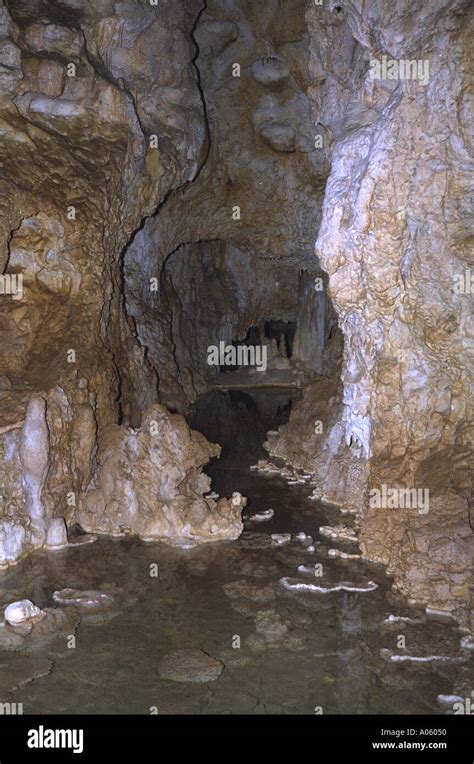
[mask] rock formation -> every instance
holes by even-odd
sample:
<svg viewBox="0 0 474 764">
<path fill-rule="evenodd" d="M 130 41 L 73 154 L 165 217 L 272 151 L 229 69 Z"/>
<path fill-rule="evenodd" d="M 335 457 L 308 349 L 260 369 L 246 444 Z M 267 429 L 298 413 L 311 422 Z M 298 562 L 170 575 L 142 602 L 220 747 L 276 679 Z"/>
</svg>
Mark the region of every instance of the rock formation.
<svg viewBox="0 0 474 764">
<path fill-rule="evenodd" d="M 64 519 L 73 524 L 77 510 L 86 517 L 90 483 L 107 480 L 96 472 L 113 424 L 128 416 L 139 422 L 142 410 L 157 398 L 156 376 L 123 311 L 120 266 L 123 249 L 145 215 L 153 213 L 168 193 L 193 179 L 207 150 L 203 102 L 197 84 L 192 30 L 200 11 L 200 2 L 174 3 L 167 9 L 140 2 L 122 3 L 117 12 L 109 2 L 93 6 L 87 3 L 46 4 L 39 2 L 1 3 L 2 69 L 1 79 L 2 165 L 2 283 L 0 331 L 7 351 L 2 359 L 2 416 L 1 451 L 2 514 L 0 560 L 5 566 L 40 545 L 58 548 L 66 543 Z M 195 532 L 196 537 L 225 536 L 223 515 L 228 511 L 232 537 L 239 533 L 239 501 L 206 504 L 190 476 L 180 502 L 188 520 L 181 528 L 196 519 L 204 525 Z M 207 483 L 197 476 L 199 459 L 216 452 L 196 435 L 195 482 Z M 106 490 L 104 512 L 126 498 L 118 475 L 117 497 Z M 131 437 L 125 427 L 115 438 L 117 462 Z M 152 504 L 161 482 L 150 475 L 149 515 L 160 509 Z M 175 452 L 176 469 L 185 475 L 191 455 Z M 155 49 L 174 53 L 166 67 L 156 65 Z M 111 516 L 100 529 L 118 531 L 124 518 Z M 163 495 L 177 503 L 178 488 Z M 142 525 L 154 537 L 157 526 Z M 138 532 L 139 520 L 127 524 Z M 172 534 L 172 519 L 165 533 Z M 130 412 L 130 398 L 137 403 Z"/>
<path fill-rule="evenodd" d="M 322 409 L 309 389 L 280 442 L 271 445 L 272 453 L 290 456 L 307 469 L 314 470 L 320 483 L 319 495 L 359 509 L 364 554 L 389 566 L 397 585 L 411 596 L 455 612 L 465 625 L 472 624 L 472 490 L 474 427 L 472 412 L 472 292 L 456 288 L 462 275 L 467 280 L 473 255 L 470 225 L 472 142 L 468 133 L 468 70 L 473 68 L 467 41 L 473 25 L 472 9 L 465 2 L 435 4 L 428 9 L 410 10 L 409 4 L 347 3 L 334 21 L 330 11 L 308 11 L 312 42 L 310 67 L 320 84 L 314 88 L 316 104 L 331 137 L 331 167 L 316 248 L 322 266 L 329 275 L 329 289 L 345 341 L 340 390 L 327 389 L 328 410 L 322 435 L 315 436 L 312 425 Z M 423 517 L 415 510 L 370 507 L 369 491 L 387 485 L 398 489 L 426 487 L 430 493 L 429 513 Z M 383 58 L 429 62 L 430 77 L 426 84 L 416 79 L 371 79 L 369 62 Z"/>
<path fill-rule="evenodd" d="M 138 431 L 118 425 L 110 425 L 102 430 L 97 457 L 98 465 L 96 487 L 82 493 L 76 518 L 85 530 L 115 535 L 135 533 L 148 540 L 162 539 L 177 543 L 191 543 L 237 538 L 243 530 L 241 511 L 246 501 L 236 492 L 230 500 L 203 497 L 203 493 L 210 490 L 210 480 L 202 471 L 203 465 L 220 453 L 220 447 L 210 443 L 198 432 L 190 430 L 183 416 L 170 414 L 165 407 L 156 404 L 145 411 L 141 427 Z"/>
</svg>

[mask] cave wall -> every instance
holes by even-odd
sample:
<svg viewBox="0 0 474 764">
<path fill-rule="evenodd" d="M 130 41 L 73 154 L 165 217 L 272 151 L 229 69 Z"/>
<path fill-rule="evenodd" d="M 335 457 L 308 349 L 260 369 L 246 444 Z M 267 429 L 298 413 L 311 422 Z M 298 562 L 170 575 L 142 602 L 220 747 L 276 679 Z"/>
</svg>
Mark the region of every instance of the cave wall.
<svg viewBox="0 0 474 764">
<path fill-rule="evenodd" d="M 309 225 L 320 213 L 325 165 L 311 143 L 310 102 L 306 95 L 308 38 L 304 20 L 305 2 L 291 3 L 291 21 L 282 32 L 277 1 L 263 11 L 247 2 L 143 4 L 137 0 L 111 1 L 64 0 L 60 3 L 12 1 L 1 4 L 2 55 L 0 116 L 2 127 L 2 266 L 9 278 L 22 276 L 22 295 L 2 295 L 0 327 L 6 347 L 14 348 L 2 361 L 0 384 L 2 400 L 2 563 L 7 564 L 46 542 L 51 519 L 74 521 L 83 493 L 100 490 L 101 480 L 107 481 L 108 428 L 130 426 L 136 434 L 158 395 L 159 374 L 151 362 L 152 351 L 143 341 L 146 310 L 133 315 L 134 293 L 142 304 L 166 257 L 181 244 L 220 238 L 238 247 L 314 265 Z M 44 452 L 30 477 L 25 443 Z M 294 216 L 292 205 L 298 195 L 302 214 Z M 235 59 L 240 62 L 240 77 L 231 76 Z M 165 330 L 161 337 L 164 349 L 170 341 Z M 234 119 L 229 121 L 226 110 L 234 109 Z M 126 460 L 116 460 L 127 471 Z"/>
<path fill-rule="evenodd" d="M 106 423 L 114 419 L 120 384 L 118 366 L 123 361 L 121 347 L 134 344 L 121 321 L 120 258 L 123 248 L 145 213 L 150 213 L 170 190 L 190 180 L 197 170 L 205 144 L 202 103 L 192 62 L 194 51 L 191 32 L 200 5 L 176 3 L 160 9 L 138 2 L 65 3 L 15 2 L 1 5 L 4 65 L 2 71 L 2 213 L 3 238 L 2 263 L 13 273 L 23 271 L 24 294 L 20 302 L 2 299 L 2 328 L 15 350 L 3 361 L 2 372 L 34 387 L 44 387 L 77 375 L 77 369 L 93 383 L 99 418 Z M 175 54 L 166 67 L 157 67 L 153 49 L 173 50 Z M 77 364 L 67 362 L 66 352 L 70 347 L 81 357 Z M 160 146 L 155 150 L 149 140 L 156 134 Z"/>
<path fill-rule="evenodd" d="M 54 541 L 64 543 L 64 517 L 72 521 L 80 492 L 96 479 L 100 450 L 97 434 L 123 418 L 121 397 L 136 395 L 143 410 L 156 399 L 156 377 L 123 312 L 121 260 L 123 249 L 145 215 L 152 213 L 168 193 L 194 178 L 206 152 L 204 109 L 193 59 L 196 51 L 191 33 L 202 6 L 199 2 L 172 2 L 158 8 L 138 0 L 58 3 L 14 0 L 0 3 L 0 81 L 1 171 L 0 186 L 2 243 L 0 253 L 2 292 L 0 299 L 0 336 L 5 349 L 0 362 L 1 421 L 0 425 L 1 481 L 0 565 L 8 565 L 32 549 Z"/>
<path fill-rule="evenodd" d="M 299 274 L 298 293 L 298 310 L 296 322 L 296 329 L 293 346 L 293 360 L 299 360 L 307 368 L 318 374 L 329 375 L 335 372 L 334 363 L 342 351 L 342 344 L 336 340 L 341 339 L 337 322 L 337 316 L 327 291 L 327 280 L 322 273 L 316 275 L 307 271 L 303 271 Z"/>
<path fill-rule="evenodd" d="M 168 373 L 173 364 L 172 349 L 166 349 L 165 333 L 158 328 L 158 337 L 152 332 L 160 297 L 150 290 L 151 280 L 160 278 L 163 262 L 182 246 L 215 241 L 227 242 L 235 254 L 234 271 L 240 267 L 238 251 L 251 254 L 254 261 L 246 275 L 242 274 L 244 288 L 255 275 L 251 290 L 263 306 L 266 289 L 265 261 L 269 272 L 303 268 L 316 273 L 319 265 L 314 255 L 314 241 L 320 217 L 324 186 L 329 167 L 326 153 L 315 145 L 308 63 L 309 37 L 305 18 L 306 0 L 285 1 L 283 24 L 281 2 L 271 0 L 263 6 L 247 0 L 208 1 L 196 24 L 194 35 L 198 48 L 199 81 L 204 100 L 208 139 L 208 152 L 201 169 L 193 181 L 168 197 L 157 213 L 146 220 L 125 253 L 124 274 L 127 309 L 134 320 L 137 335 L 155 364 L 161 356 L 159 390 L 163 400 L 182 409 L 194 394 L 187 379 L 180 380 L 182 391 L 176 389 L 176 375 Z M 140 404 L 132 399 L 129 406 L 130 416 L 135 416 Z M 249 291 L 244 316 L 252 314 L 252 298 Z M 288 272 L 285 280 L 292 284 L 295 276 Z M 225 310 L 220 323 L 225 324 L 227 319 Z M 239 330 L 238 320 L 231 318 Z"/>
<path fill-rule="evenodd" d="M 413 3 L 363 2 L 332 3 L 308 10 L 314 101 L 331 151 L 331 167 L 315 251 L 329 276 L 329 289 L 344 337 L 344 357 L 341 387 L 326 392 L 330 404 L 322 436 L 314 436 L 313 425 L 318 409 L 311 390 L 272 449 L 318 471 L 320 495 L 359 510 L 362 550 L 368 557 L 387 564 L 398 586 L 409 595 L 443 609 L 454 610 L 466 626 L 473 622 L 472 577 L 473 539 L 469 515 L 472 498 L 474 425 L 472 413 L 472 292 L 457 293 L 456 281 L 472 263 L 472 136 L 468 130 L 472 115 L 472 89 L 468 86 L 472 65 L 468 40 L 472 37 L 473 7 L 462 2 Z M 413 510 L 369 507 L 369 490 L 384 485 L 397 488 L 412 487 L 430 490 L 429 512 L 425 515 Z M 370 61 L 386 56 L 390 59 L 429 60 L 429 82 L 370 78 Z M 304 431 L 304 443 L 294 447 L 293 439 Z"/>
</svg>

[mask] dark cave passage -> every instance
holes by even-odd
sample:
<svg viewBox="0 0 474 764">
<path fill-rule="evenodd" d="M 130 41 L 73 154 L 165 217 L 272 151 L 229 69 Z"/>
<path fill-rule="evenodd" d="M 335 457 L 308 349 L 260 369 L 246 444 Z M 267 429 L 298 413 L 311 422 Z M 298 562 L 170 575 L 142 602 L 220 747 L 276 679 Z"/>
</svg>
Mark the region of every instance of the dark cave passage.
<svg viewBox="0 0 474 764">
<path fill-rule="evenodd" d="M 296 262 L 290 262 L 242 249 L 229 241 L 213 240 L 183 245 L 165 259 L 156 286 L 146 305 L 134 301 L 134 284 L 137 278 L 136 263 L 125 259 L 126 306 L 158 377 L 160 400 L 172 410 L 185 413 L 198 397 L 214 389 L 250 390 L 255 389 L 298 389 L 320 376 L 330 377 L 339 375 L 342 355 L 342 335 L 338 328 L 336 314 L 327 295 L 327 279 L 315 262 L 312 271 Z"/>
<path fill-rule="evenodd" d="M 287 423 L 295 400 L 300 396 L 299 392 L 291 388 L 249 388 L 245 390 L 233 389 L 225 391 L 213 390 L 198 397 L 187 415 L 187 420 L 192 428 L 201 431 L 210 441 L 219 443 L 222 447 L 222 458 L 231 459 L 233 455 L 237 461 L 250 463 L 266 455 L 263 446 L 268 430 L 272 431 Z"/>
</svg>

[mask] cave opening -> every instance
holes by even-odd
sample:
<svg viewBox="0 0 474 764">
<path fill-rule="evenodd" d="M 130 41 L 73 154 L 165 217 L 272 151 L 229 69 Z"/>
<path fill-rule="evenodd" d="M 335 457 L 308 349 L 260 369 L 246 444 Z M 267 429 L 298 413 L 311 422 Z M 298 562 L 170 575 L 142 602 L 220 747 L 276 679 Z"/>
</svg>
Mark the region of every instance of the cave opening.
<svg viewBox="0 0 474 764">
<path fill-rule="evenodd" d="M 337 388 L 342 352 L 342 337 L 327 289 L 327 278 L 314 262 L 312 267 L 243 249 L 231 241 L 214 239 L 181 245 L 165 258 L 144 319 L 143 303 L 134 302 L 133 289 L 136 277 L 130 261 L 125 263 L 126 306 L 138 337 L 146 348 L 147 357 L 156 371 L 160 399 L 170 410 L 185 414 L 190 424 L 225 449 L 231 442 L 239 444 L 239 453 L 261 454 L 267 431 L 275 434 L 280 426 L 287 423 L 294 402 L 301 398 L 303 387 L 311 383 L 317 392 L 319 379 Z"/>
</svg>

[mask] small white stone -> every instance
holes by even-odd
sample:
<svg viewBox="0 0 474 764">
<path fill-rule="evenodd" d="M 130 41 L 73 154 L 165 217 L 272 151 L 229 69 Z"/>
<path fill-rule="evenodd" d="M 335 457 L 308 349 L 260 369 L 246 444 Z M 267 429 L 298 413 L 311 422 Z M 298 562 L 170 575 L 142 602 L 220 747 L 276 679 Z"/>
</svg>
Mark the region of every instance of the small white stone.
<svg viewBox="0 0 474 764">
<path fill-rule="evenodd" d="M 4 618 L 10 625 L 14 626 L 25 623 L 35 623 L 41 620 L 45 617 L 46 613 L 36 606 L 29 600 L 21 600 L 12 603 L 7 606 L 4 611 Z"/>
<path fill-rule="evenodd" d="M 278 545 L 288 544 L 291 540 L 291 535 L 290 533 L 286 533 L 278 534 L 276 533 L 271 535 L 272 540 Z"/>
<path fill-rule="evenodd" d="M 232 495 L 231 502 L 232 506 L 236 507 L 245 505 L 243 503 L 243 500 L 244 502 L 242 495 L 238 492 L 234 492 Z"/>
<path fill-rule="evenodd" d="M 249 517 L 250 522 L 251 521 L 260 522 L 264 522 L 269 520 L 273 518 L 274 514 L 274 510 L 273 509 L 269 509 L 259 513 L 257 513 Z"/>
<path fill-rule="evenodd" d="M 105 592 L 90 590 L 81 591 L 71 588 L 66 588 L 53 593 L 53 599 L 56 603 L 67 606 L 73 606 L 92 609 L 102 607 L 109 607 L 114 604 L 114 600 L 113 596 Z"/>
<path fill-rule="evenodd" d="M 335 558 L 337 557 L 342 559 L 353 560 L 360 559 L 362 555 L 346 553 L 338 549 L 333 548 L 328 550 L 328 556 Z"/>
<path fill-rule="evenodd" d="M 450 611 L 438 609 L 427 606 L 425 609 L 425 612 L 428 618 L 435 620 L 440 620 L 444 621 L 445 620 L 450 621 L 454 620 L 452 615 Z"/>
<path fill-rule="evenodd" d="M 470 635 L 467 635 L 461 639 L 460 644 L 461 649 L 466 650 L 474 651 L 474 637 Z"/>
<path fill-rule="evenodd" d="M 445 695 L 441 694 L 437 696 L 437 702 L 441 705 L 446 705 L 450 706 L 457 702 L 461 702 L 464 700 L 461 696 L 455 695 Z"/>
</svg>

